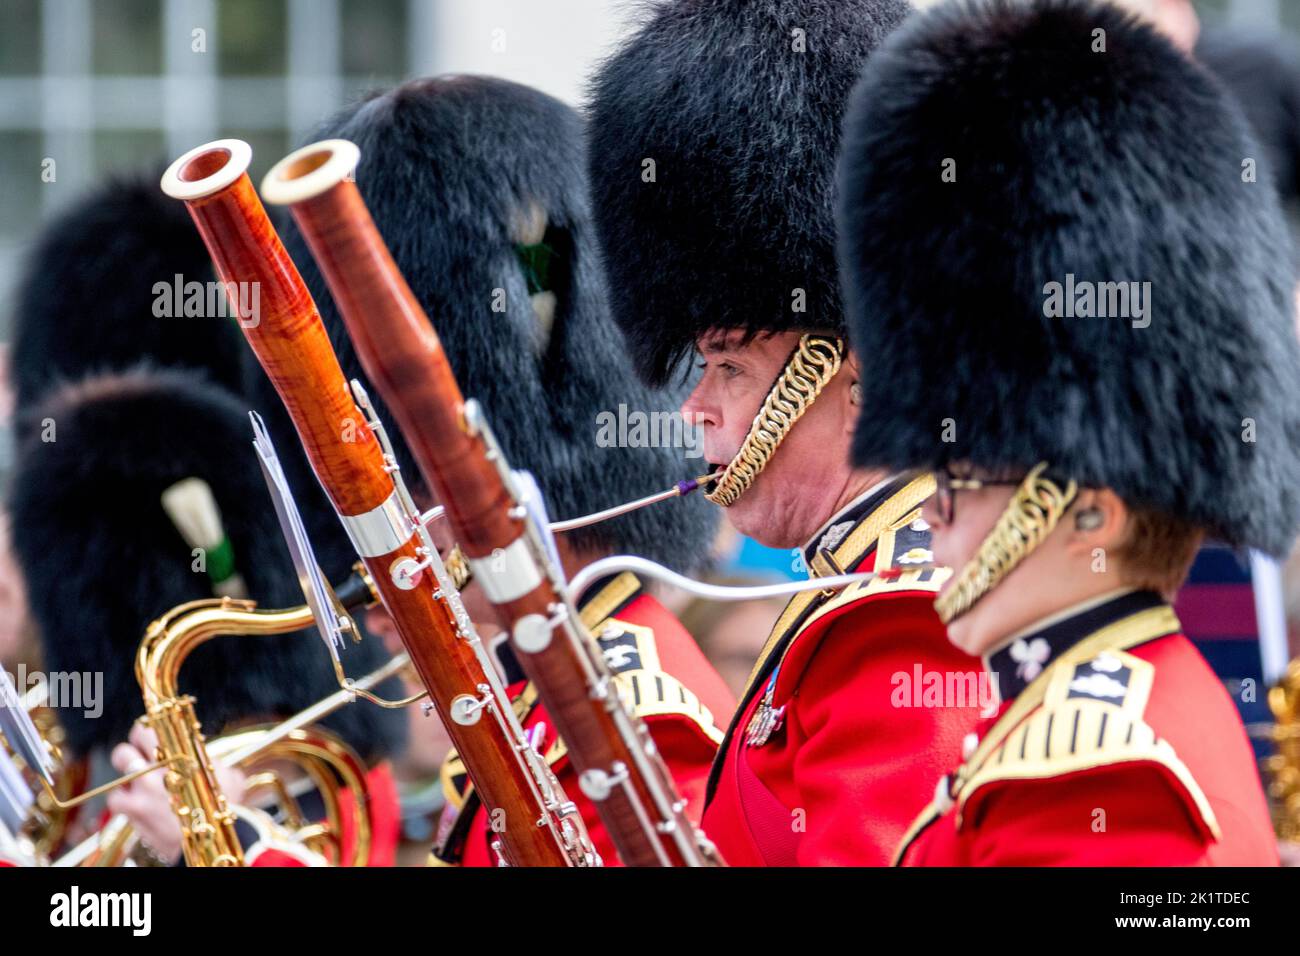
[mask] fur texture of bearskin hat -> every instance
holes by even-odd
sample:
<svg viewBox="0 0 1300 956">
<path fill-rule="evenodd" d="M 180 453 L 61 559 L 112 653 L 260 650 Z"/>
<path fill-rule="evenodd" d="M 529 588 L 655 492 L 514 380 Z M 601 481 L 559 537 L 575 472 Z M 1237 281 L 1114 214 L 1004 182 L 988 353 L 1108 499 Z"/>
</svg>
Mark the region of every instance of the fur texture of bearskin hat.
<svg viewBox="0 0 1300 956">
<path fill-rule="evenodd" d="M 1259 155 L 1242 114 L 1217 82 L 1149 27 L 1110 6 L 1077 0 L 996 1 L 944 5 L 904 27 L 871 59 L 849 112 L 841 167 L 842 252 L 851 335 L 871 398 L 856 430 L 854 455 L 859 464 L 935 467 L 962 460 L 989 467 L 1026 470 L 1042 459 L 1086 485 L 1111 487 L 1128 503 L 1186 518 L 1229 543 L 1282 553 L 1300 524 L 1300 374 L 1288 236 L 1271 183 L 1244 175 L 1243 158 Z"/>
<path fill-rule="evenodd" d="M 669 380 L 703 333 L 715 328 L 844 332 L 836 267 L 833 204 L 834 165 L 844 108 L 867 56 L 910 12 L 904 0 L 677 0 L 656 5 L 632 38 L 601 67 L 592 84 L 588 160 L 596 219 L 607 263 L 614 314 L 626 332 L 642 375 L 654 384 Z"/>
<path fill-rule="evenodd" d="M 205 572 L 194 570 L 193 552 L 161 505 L 161 492 L 182 478 L 199 477 L 209 484 L 250 596 L 263 608 L 288 608 L 305 602 L 252 446 L 252 432 L 245 405 L 217 386 L 196 381 L 191 372 L 139 367 L 55 387 L 31 410 L 9 497 L 14 549 L 21 570 L 46 669 L 53 672 L 103 673 L 102 715 L 88 718 L 80 708 L 62 706 L 57 713 L 74 751 L 81 754 L 124 741 L 144 706 L 134 671 L 135 654 L 150 622 L 179 604 L 215 596 Z M 197 649 L 182 667 L 180 689 L 193 695 L 206 734 L 216 734 L 229 725 L 288 717 L 338 689 L 331 662 L 316 630 L 281 635 L 220 637 Z M 404 714 L 360 702 L 341 708 L 321 722 L 371 761 L 396 751 L 405 743 Z M 347 646 L 343 660 L 349 674 L 357 678 L 377 668 L 387 657 L 378 639 Z M 400 685 L 391 680 L 380 692 L 400 697 Z"/>
<path fill-rule="evenodd" d="M 184 206 L 161 193 L 156 173 L 113 178 L 61 212 L 42 229 L 25 262 L 15 299 L 10 364 L 17 408 L 27 408 L 53 383 L 75 380 L 89 373 L 125 368 L 144 360 L 199 370 L 226 388 L 240 387 L 242 344 L 236 323 L 228 319 L 155 314 L 176 306 L 170 290 L 162 303 L 159 282 L 171 290 L 180 274 L 182 283 L 212 281 L 214 275 L 206 249 Z"/>
<path fill-rule="evenodd" d="M 687 458 L 681 441 L 672 447 L 603 447 L 617 432 L 600 430 L 625 412 L 644 417 L 676 410 L 678 395 L 650 390 L 636 380 L 622 335 L 611 318 L 590 216 L 582 158 L 583 122 L 574 110 L 536 90 L 492 77 L 452 76 L 415 81 L 365 99 L 326 122 L 311 138 L 347 138 L 361 149 L 355 181 L 394 259 L 433 323 L 464 393 L 480 402 L 512 466 L 534 473 L 554 520 L 586 514 L 658 491 L 699 472 L 702 458 Z M 705 562 L 716 524 L 716 510 L 699 496 L 660 504 L 565 535 L 576 546 L 599 552 L 638 554 L 686 571 Z M 394 420 L 365 376 L 322 276 L 300 232 L 286 216 L 279 224 L 286 244 L 319 308 L 346 375 L 361 379 L 387 428 L 408 485 L 424 487 Z M 341 563 L 350 549 L 322 498 L 317 495 L 313 511 L 328 517 L 312 530 L 323 562 Z M 276 434 L 292 434 L 264 375 L 260 408 L 276 417 Z M 316 486 L 299 459 L 295 488 Z M 539 309 L 532 291 L 548 288 L 554 300 Z M 538 236 L 550 252 L 536 249 Z"/>
</svg>

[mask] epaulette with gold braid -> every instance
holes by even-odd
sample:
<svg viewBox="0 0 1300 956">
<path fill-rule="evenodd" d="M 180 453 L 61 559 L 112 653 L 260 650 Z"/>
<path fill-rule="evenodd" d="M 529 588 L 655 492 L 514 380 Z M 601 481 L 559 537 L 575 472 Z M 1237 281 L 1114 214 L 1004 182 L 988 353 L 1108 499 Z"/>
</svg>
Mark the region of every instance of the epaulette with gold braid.
<svg viewBox="0 0 1300 956">
<path fill-rule="evenodd" d="M 1055 668 L 1046 687 L 1042 705 L 990 746 L 983 746 L 961 770 L 955 796 L 959 828 L 966 803 L 981 788 L 1000 781 L 1048 779 L 1105 766 L 1140 763 L 1155 764 L 1167 770 L 1201 818 L 1208 832 L 1218 838 L 1220 831 L 1208 799 L 1170 743 L 1159 737 L 1143 717 L 1154 678 L 1154 665 L 1118 648 L 1109 648 L 1088 659 Z"/>
<path fill-rule="evenodd" d="M 1003 781 L 1049 779 L 1099 767 L 1136 763 L 1156 764 L 1167 770 L 1200 816 L 1208 832 L 1217 839 L 1221 833 L 1210 803 L 1190 772 L 1168 741 L 1158 737 L 1149 724 L 1112 704 L 1086 700 L 1072 700 L 1053 708 L 1043 707 L 1023 722 L 973 773 L 957 793 L 957 826 L 962 826 L 965 805 L 974 794 L 987 785 Z"/>
<path fill-rule="evenodd" d="M 898 576 L 880 577 L 851 585 L 835 593 L 806 620 L 805 628 L 823 616 L 868 596 L 889 592 L 926 591 L 936 594 L 952 573 L 951 569 L 932 567 L 933 555 L 929 548 L 929 528 L 921 517 L 921 509 L 917 507 L 896 520 L 878 533 L 872 571 L 877 573 L 892 569 L 903 570 Z M 842 569 L 828 563 L 823 568 L 818 561 L 828 561 L 824 555 L 817 555 L 811 567 L 814 577 L 842 573 Z"/>
</svg>

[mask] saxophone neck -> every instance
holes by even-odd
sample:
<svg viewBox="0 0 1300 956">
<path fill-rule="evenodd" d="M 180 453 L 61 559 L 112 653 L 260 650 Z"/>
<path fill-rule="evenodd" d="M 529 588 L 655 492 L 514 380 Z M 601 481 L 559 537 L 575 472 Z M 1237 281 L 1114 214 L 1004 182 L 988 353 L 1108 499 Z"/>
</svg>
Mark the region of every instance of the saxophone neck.
<svg viewBox="0 0 1300 956">
<path fill-rule="evenodd" d="M 258 610 L 254 602 L 229 598 L 193 601 L 176 607 L 150 625 L 137 653 L 136 672 L 147 706 L 154 702 L 175 699 L 179 693 L 178 686 L 181 667 L 195 649 L 217 636 L 281 634 L 311 626 L 314 620 L 310 607 L 306 605 L 280 610 Z"/>
</svg>

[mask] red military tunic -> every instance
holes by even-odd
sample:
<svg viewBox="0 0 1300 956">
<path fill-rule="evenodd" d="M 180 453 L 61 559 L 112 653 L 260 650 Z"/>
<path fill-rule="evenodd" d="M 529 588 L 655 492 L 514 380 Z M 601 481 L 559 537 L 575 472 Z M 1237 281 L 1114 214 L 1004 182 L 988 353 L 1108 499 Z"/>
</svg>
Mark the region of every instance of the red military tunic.
<svg viewBox="0 0 1300 956">
<path fill-rule="evenodd" d="M 807 592 L 793 598 L 774 627 L 714 766 L 703 828 L 730 865 L 885 865 L 908 824 L 932 796 L 935 777 L 959 755 L 961 742 L 978 719 L 980 662 L 953 649 L 933 608 L 935 593 L 948 572 L 906 568 L 931 562 L 928 528 L 920 516 L 921 503 L 934 491 L 933 478 L 896 479 L 868 494 L 833 519 L 805 553 L 812 574 L 823 577 L 840 571 L 904 569 L 897 581 L 876 580 L 838 592 Z M 953 688 L 955 695 L 921 696 L 919 684 Z"/>
<path fill-rule="evenodd" d="M 684 627 L 627 572 L 585 594 L 580 609 L 583 622 L 594 633 L 634 712 L 645 719 L 657 747 L 688 806 L 688 816 L 699 822 L 708 773 L 722 735 L 716 721 L 731 715 L 735 702 L 732 694 Z M 431 862 L 479 866 L 498 864 L 487 814 L 468 784 L 463 763 L 453 751 L 442 769 L 448 803 L 439 828 L 438 846 Z M 593 803 L 581 793 L 566 751 L 531 683 L 516 679 L 508 689 L 526 733 L 541 733 L 540 748 L 568 797 L 577 805 L 596 849 L 607 866 L 621 864 Z"/>
<path fill-rule="evenodd" d="M 915 823 L 899 847 L 898 860 L 908 865 L 1082 865 L 1087 866 L 1278 865 L 1278 853 L 1255 761 L 1239 717 L 1221 683 L 1185 636 L 1172 609 L 1152 592 L 1130 591 L 1108 596 L 1021 637 L 986 660 L 1007 702 L 967 743 L 965 761 L 955 774 L 943 779 L 932 804 Z"/>
</svg>

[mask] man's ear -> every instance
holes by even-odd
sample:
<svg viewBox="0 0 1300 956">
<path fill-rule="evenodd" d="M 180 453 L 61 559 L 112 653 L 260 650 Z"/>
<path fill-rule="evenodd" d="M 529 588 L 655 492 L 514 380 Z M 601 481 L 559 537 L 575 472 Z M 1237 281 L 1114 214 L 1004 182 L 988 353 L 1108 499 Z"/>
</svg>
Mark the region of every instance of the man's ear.
<svg viewBox="0 0 1300 956">
<path fill-rule="evenodd" d="M 858 416 L 861 412 L 864 392 L 860 376 L 860 367 L 856 354 L 850 349 L 845 354 L 839 374 L 849 386 L 843 391 L 847 414 L 843 416 L 845 424 L 845 429 L 850 432 L 854 430 Z"/>
<path fill-rule="evenodd" d="M 1070 552 L 1095 557 L 1099 551 L 1104 554 L 1121 546 L 1127 533 L 1129 513 L 1123 501 L 1111 489 L 1082 489 L 1063 521 L 1068 535 L 1067 548 Z"/>
</svg>

